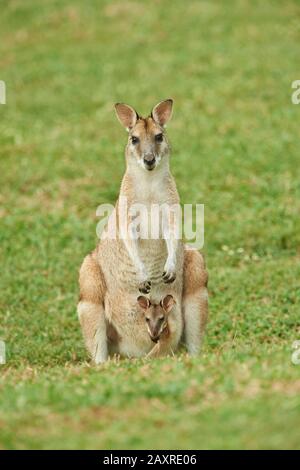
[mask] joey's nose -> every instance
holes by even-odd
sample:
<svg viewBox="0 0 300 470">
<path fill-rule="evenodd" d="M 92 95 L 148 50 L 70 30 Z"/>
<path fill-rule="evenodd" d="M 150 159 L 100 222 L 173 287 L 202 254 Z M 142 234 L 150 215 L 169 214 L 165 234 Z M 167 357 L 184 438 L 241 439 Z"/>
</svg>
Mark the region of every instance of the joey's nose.
<svg viewBox="0 0 300 470">
<path fill-rule="evenodd" d="M 154 335 L 156 336 L 154 336 L 152 335 L 150 336 L 152 341 L 156 343 L 158 342 L 159 338 L 159 336 Z"/>
</svg>

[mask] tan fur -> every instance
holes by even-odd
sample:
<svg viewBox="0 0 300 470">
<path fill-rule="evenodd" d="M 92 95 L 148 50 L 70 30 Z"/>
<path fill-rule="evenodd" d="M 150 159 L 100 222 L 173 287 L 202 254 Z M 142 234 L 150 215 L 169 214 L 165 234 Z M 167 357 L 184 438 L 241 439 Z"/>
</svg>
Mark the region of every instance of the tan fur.
<svg viewBox="0 0 300 470">
<path fill-rule="evenodd" d="M 193 249 L 189 249 L 187 245 L 185 248 L 184 265 L 184 281 L 183 296 L 187 296 L 193 293 L 199 289 L 199 287 L 207 287 L 208 281 L 208 274 L 206 270 L 205 262 L 204 257 L 201 253 Z"/>
<path fill-rule="evenodd" d="M 151 299 L 157 302 L 168 294 L 172 295 L 176 302 L 168 326 L 168 335 L 165 334 L 165 341 L 159 341 L 158 354 L 166 354 L 176 350 L 183 333 L 183 324 L 189 325 L 193 320 L 188 313 L 188 308 L 182 310 L 182 304 L 188 306 L 190 302 L 198 323 L 201 331 L 204 323 L 205 300 L 200 293 L 205 278 L 204 265 L 198 257 L 185 251 L 182 241 L 172 240 L 167 243 L 165 239 L 131 240 L 132 239 L 102 239 L 94 252 L 86 257 L 80 271 L 80 301 L 78 305 L 78 313 L 88 351 L 96 363 L 104 362 L 110 354 L 116 353 L 130 357 L 139 357 L 152 353 L 153 345 L 148 333 L 144 318 L 137 303 L 138 292 L 149 292 L 151 287 Z M 126 105 L 117 105 L 118 118 L 129 131 L 128 143 L 126 149 L 126 171 L 121 184 L 120 197 L 126 197 L 129 205 L 140 202 L 149 208 L 154 203 L 171 205 L 179 203 L 179 198 L 174 180 L 169 169 L 169 145 L 163 127 L 170 114 L 170 99 L 168 103 L 158 104 L 151 113 L 155 116 L 159 115 L 160 123 L 156 122 L 151 116 L 142 120 L 134 110 Z M 191 344 L 188 348 L 192 354 L 197 352 L 201 334 L 196 337 L 188 333 L 193 329 L 188 327 L 186 338 Z M 151 171 L 145 170 L 144 159 L 149 156 L 156 155 L 157 166 Z M 159 133 L 163 133 L 163 142 L 157 143 L 154 137 Z M 139 139 L 138 145 L 133 145 L 132 140 L 133 135 Z M 195 273 L 200 267 L 202 274 Z M 165 227 L 160 227 L 162 233 Z"/>
<path fill-rule="evenodd" d="M 102 272 L 97 261 L 97 256 L 95 251 L 85 257 L 80 270 L 79 276 L 80 294 L 80 300 L 88 301 L 96 304 L 102 302 L 106 291 L 106 287 L 104 277 Z"/>
<path fill-rule="evenodd" d="M 203 255 L 197 251 L 186 247 L 184 257 L 184 272 L 183 295 L 183 300 L 182 305 L 184 321 L 185 325 L 184 330 L 184 342 L 186 343 L 188 350 L 191 354 L 196 354 L 200 351 L 201 344 L 208 318 L 208 294 L 207 290 L 208 276 Z"/>
</svg>

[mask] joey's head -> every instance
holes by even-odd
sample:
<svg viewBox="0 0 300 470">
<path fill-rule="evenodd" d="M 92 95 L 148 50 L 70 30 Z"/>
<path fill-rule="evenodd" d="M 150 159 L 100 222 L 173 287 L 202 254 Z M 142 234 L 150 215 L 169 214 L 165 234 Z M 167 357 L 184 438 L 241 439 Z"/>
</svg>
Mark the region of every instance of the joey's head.
<svg viewBox="0 0 300 470">
<path fill-rule="evenodd" d="M 170 149 L 165 130 L 166 124 L 171 117 L 173 103 L 173 99 L 167 99 L 157 104 L 153 109 L 150 115 L 146 118 L 140 117 L 136 111 L 129 105 L 118 102 L 115 106 L 116 113 L 119 120 L 129 133 L 126 151 L 127 165 L 133 165 L 138 164 L 146 171 L 152 171 L 160 165 L 168 161 Z"/>
<path fill-rule="evenodd" d="M 175 301 L 172 295 L 167 295 L 158 304 L 152 303 L 147 297 L 143 296 L 139 296 L 137 300 L 139 305 L 143 311 L 148 331 L 150 337 L 153 342 L 158 342 L 162 333 L 166 328 L 168 324 L 168 317 L 170 312 L 172 308 L 175 303 Z"/>
</svg>

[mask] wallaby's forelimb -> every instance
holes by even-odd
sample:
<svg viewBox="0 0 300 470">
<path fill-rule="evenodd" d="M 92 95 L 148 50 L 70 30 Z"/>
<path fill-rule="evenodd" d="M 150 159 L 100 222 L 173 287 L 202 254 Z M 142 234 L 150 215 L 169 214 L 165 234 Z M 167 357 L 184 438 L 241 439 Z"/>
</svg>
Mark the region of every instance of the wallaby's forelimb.
<svg viewBox="0 0 300 470">
<path fill-rule="evenodd" d="M 136 270 L 137 274 L 138 284 L 138 288 L 140 292 L 146 294 L 150 292 L 151 288 L 151 282 L 149 278 L 145 267 L 139 256 L 137 236 L 135 232 L 134 226 L 130 223 L 128 230 L 128 236 L 124 236 L 124 243 L 129 255 Z"/>
<path fill-rule="evenodd" d="M 163 233 L 163 237 L 166 241 L 168 256 L 164 267 L 164 271 L 162 276 L 165 283 L 171 283 L 175 281 L 176 277 L 176 256 L 178 244 L 177 226 L 178 220 L 178 214 L 171 209 L 171 213 L 169 208 L 168 212 L 163 211 L 162 225 Z"/>
</svg>

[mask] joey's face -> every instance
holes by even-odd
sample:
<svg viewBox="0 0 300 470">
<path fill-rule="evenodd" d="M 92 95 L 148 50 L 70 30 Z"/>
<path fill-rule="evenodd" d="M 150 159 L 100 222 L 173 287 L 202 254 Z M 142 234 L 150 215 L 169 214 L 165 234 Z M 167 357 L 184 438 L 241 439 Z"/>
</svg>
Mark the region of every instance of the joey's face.
<svg viewBox="0 0 300 470">
<path fill-rule="evenodd" d="M 139 304 L 143 311 L 146 324 L 149 335 L 151 339 L 155 343 L 159 341 L 161 335 L 168 325 L 168 317 L 171 310 L 175 302 L 172 296 L 169 295 L 162 299 L 159 304 L 151 303 L 149 299 L 144 296 L 139 296 L 137 300 Z"/>
<path fill-rule="evenodd" d="M 151 307 L 145 313 L 145 319 L 148 331 L 150 337 L 153 342 L 158 342 L 161 335 L 167 325 L 167 315 L 159 304 Z"/>
<path fill-rule="evenodd" d="M 128 105 L 121 103 L 116 104 L 115 108 L 119 120 L 129 133 L 126 151 L 127 162 L 131 165 L 138 165 L 148 172 L 152 171 L 159 165 L 169 157 L 169 145 L 164 127 L 166 123 L 171 117 L 173 101 L 169 99 L 159 103 L 153 109 L 150 116 L 146 118 L 140 117 L 133 108 Z"/>
</svg>

